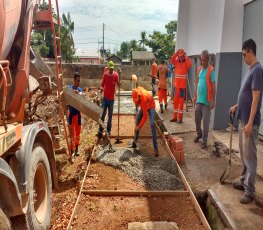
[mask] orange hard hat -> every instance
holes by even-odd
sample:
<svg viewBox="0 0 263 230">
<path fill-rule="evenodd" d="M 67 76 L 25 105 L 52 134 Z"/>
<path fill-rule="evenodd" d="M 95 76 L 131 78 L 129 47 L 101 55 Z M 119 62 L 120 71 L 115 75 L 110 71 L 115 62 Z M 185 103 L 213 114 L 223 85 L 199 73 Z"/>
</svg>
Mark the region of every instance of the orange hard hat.
<svg viewBox="0 0 263 230">
<path fill-rule="evenodd" d="M 178 52 L 178 56 L 184 56 L 185 54 L 185 53 L 184 49 L 179 49 Z"/>
<path fill-rule="evenodd" d="M 140 91 L 137 87 L 136 89 L 133 89 L 132 94 L 132 98 L 134 103 L 137 103 L 139 100 Z"/>
</svg>

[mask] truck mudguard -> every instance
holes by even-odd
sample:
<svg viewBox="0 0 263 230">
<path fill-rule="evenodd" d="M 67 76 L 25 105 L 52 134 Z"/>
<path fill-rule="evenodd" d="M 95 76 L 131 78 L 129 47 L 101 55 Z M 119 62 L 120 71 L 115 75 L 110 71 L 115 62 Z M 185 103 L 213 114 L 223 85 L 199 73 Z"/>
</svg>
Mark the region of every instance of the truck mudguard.
<svg viewBox="0 0 263 230">
<path fill-rule="evenodd" d="M 44 149 L 47 155 L 49 162 L 52 179 L 53 187 L 58 188 L 58 185 L 56 171 L 55 158 L 51 136 L 50 132 L 46 123 L 41 121 L 38 121 L 33 124 L 27 125 L 23 127 L 22 142 L 21 149 L 16 152 L 16 157 L 19 162 L 19 173 L 20 177 L 18 182 L 20 193 L 28 193 L 28 189 L 27 182 L 32 152 L 34 148 L 34 143 L 40 143 Z"/>
<path fill-rule="evenodd" d="M 1 191 L 0 193 L 1 207 L 8 216 L 13 216 L 23 214 L 21 202 L 21 198 L 18 187 L 17 182 L 12 170 L 6 161 L 2 158 L 0 158 L 0 185 Z"/>
</svg>

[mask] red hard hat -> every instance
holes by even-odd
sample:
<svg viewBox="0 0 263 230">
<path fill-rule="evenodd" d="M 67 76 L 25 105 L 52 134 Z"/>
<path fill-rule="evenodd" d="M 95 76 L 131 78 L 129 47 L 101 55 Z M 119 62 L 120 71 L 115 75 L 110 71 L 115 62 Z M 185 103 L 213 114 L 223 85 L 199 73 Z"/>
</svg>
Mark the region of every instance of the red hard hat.
<svg viewBox="0 0 263 230">
<path fill-rule="evenodd" d="M 184 49 L 179 49 L 178 52 L 178 56 L 184 56 L 185 54 L 185 53 Z"/>
</svg>

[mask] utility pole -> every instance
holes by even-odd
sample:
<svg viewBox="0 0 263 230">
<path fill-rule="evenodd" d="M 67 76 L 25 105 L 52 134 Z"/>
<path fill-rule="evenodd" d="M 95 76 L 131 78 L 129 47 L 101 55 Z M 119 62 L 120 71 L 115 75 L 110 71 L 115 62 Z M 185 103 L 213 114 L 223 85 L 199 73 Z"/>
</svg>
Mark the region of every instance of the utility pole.
<svg viewBox="0 0 263 230">
<path fill-rule="evenodd" d="M 103 50 L 102 54 L 103 64 L 104 62 L 104 34 L 105 24 L 103 22 Z"/>
</svg>

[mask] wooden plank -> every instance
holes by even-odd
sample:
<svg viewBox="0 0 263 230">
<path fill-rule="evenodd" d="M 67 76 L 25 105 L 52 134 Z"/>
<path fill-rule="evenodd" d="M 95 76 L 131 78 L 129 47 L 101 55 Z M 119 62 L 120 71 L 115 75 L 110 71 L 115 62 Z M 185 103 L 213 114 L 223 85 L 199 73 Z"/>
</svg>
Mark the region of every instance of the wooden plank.
<svg viewBox="0 0 263 230">
<path fill-rule="evenodd" d="M 102 108 L 96 104 L 86 99 L 84 95 L 75 94 L 74 91 L 68 88 L 64 88 L 63 91 L 62 96 L 62 100 L 64 104 L 73 106 L 75 108 L 96 122 L 99 122 L 102 112 Z"/>
<path fill-rule="evenodd" d="M 159 133 L 161 136 L 164 142 L 166 148 L 172 159 L 174 159 L 175 162 L 177 166 L 179 174 L 184 185 L 187 190 L 188 191 L 193 202 L 196 210 L 204 226 L 207 230 L 211 230 L 209 223 L 208 223 L 206 218 L 203 213 L 201 208 L 198 203 L 187 181 L 180 167 L 171 151 L 167 142 L 163 134 L 159 128 L 157 124 L 156 123 L 156 128 Z"/>
<path fill-rule="evenodd" d="M 141 139 L 152 139 L 152 136 L 147 136 L 143 135 L 138 137 Z M 133 136 L 119 136 L 120 137 L 118 138 L 125 139 L 132 139 L 135 137 Z M 113 139 L 118 137 L 117 135 L 111 135 L 110 138 Z M 161 139 L 161 137 L 159 136 L 157 136 L 157 139 Z"/>
<path fill-rule="evenodd" d="M 151 191 L 125 190 L 82 190 L 82 193 L 86 195 L 103 196 L 177 196 L 188 195 L 189 197 L 189 191 L 173 191 L 169 190 L 165 191 Z"/>
</svg>

